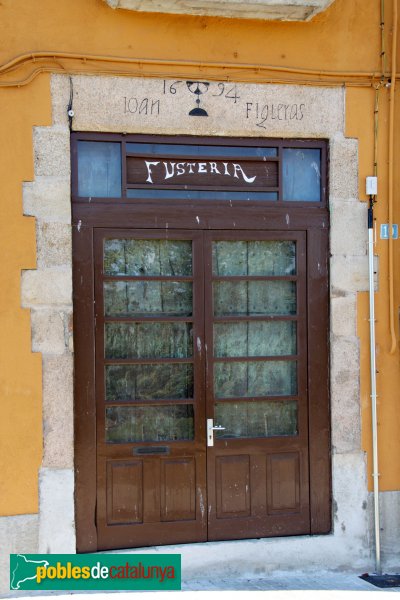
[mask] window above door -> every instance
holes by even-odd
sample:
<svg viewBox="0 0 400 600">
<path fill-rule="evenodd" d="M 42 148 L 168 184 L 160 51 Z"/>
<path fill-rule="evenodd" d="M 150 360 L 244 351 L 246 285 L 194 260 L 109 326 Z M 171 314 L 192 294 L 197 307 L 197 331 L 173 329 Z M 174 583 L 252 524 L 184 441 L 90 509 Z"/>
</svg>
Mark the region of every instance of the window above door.
<svg viewBox="0 0 400 600">
<path fill-rule="evenodd" d="M 111 8 L 116 8 L 147 12 L 170 13 L 209 16 L 218 16 L 234 18 L 297 21 L 308 21 L 318 13 L 324 11 L 334 0 L 253 0 L 246 2 L 239 0 L 149 0 L 105 0 Z"/>
<path fill-rule="evenodd" d="M 327 143 L 323 140 L 245 139 L 226 139 L 205 138 L 175 137 L 133 136 L 110 134 L 78 134 L 73 135 L 73 198 L 79 202 L 91 202 L 95 200 L 113 202 L 136 202 L 157 197 L 159 202 L 204 201 L 221 201 L 227 203 L 247 202 L 317 206 L 326 206 L 326 188 L 323 184 L 326 172 L 327 154 Z"/>
</svg>

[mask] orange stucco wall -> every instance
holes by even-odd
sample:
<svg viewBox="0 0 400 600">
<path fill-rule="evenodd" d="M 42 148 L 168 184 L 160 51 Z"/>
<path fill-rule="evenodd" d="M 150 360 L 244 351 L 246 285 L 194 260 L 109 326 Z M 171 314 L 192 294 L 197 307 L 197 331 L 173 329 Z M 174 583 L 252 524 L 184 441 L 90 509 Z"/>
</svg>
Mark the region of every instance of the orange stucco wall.
<svg viewBox="0 0 400 600">
<path fill-rule="evenodd" d="M 60 56 L 34 61 L 28 58 L 0 75 L 0 137 L 1 208 L 0 317 L 1 326 L 0 363 L 0 386 L 3 416 L 0 420 L 0 514 L 7 515 L 37 512 L 37 476 L 42 449 L 41 410 L 41 357 L 31 353 L 29 312 L 20 308 L 20 271 L 35 267 L 35 233 L 33 220 L 22 216 L 22 182 L 33 177 L 32 154 L 32 126 L 49 124 L 51 120 L 49 76 L 43 73 L 34 78 L 36 70 L 64 72 L 118 72 L 169 77 L 201 75 L 203 79 L 219 76 L 209 63 L 223 63 L 231 80 L 243 79 L 243 71 L 237 71 L 234 65 L 246 63 L 256 67 L 246 71 L 246 80 L 267 82 L 272 79 L 309 81 L 310 76 L 281 73 L 270 74 L 256 70 L 257 64 L 334 71 L 380 72 L 380 0 L 335 0 L 329 9 L 308 23 L 285 23 L 230 19 L 147 14 L 111 9 L 101 0 L 3 0 L 0 4 L 0 64 L 4 65 L 19 55 L 49 50 Z M 388 243 L 377 239 L 376 252 L 380 258 L 379 291 L 376 296 L 377 308 L 378 381 L 381 452 L 381 485 L 384 490 L 400 489 L 400 412 L 398 408 L 400 383 L 399 350 L 389 356 L 387 259 Z M 364 177 L 373 173 L 374 90 L 370 87 L 351 87 L 347 87 L 346 127 L 347 135 L 359 138 L 360 197 L 364 200 Z M 371 440 L 370 431 L 368 317 L 368 294 L 360 294 L 358 326 L 362 355 L 361 390 L 364 448 L 370 453 Z M 376 210 L 377 224 L 388 221 L 387 204 L 388 88 L 383 87 L 380 94 L 379 137 L 379 200 Z M 134 65 L 83 59 L 89 55 L 180 61 L 180 64 Z M 391 47 L 391 0 L 386 0 L 385 43 L 388 55 Z M 396 329 L 398 334 L 399 278 L 397 274 L 395 285 Z M 395 127 L 399 131 L 400 103 L 398 98 Z M 399 208 L 395 193 L 395 222 L 400 222 Z M 399 245 L 395 245 L 395 269 L 399 264 Z M 80 59 L 66 57 L 65 53 L 80 54 Z M 399 175 L 395 172 L 396 193 L 399 191 Z M 395 156 L 399 156 L 399 141 L 397 136 Z M 335 83 L 340 86 L 343 76 L 337 76 Z"/>
<path fill-rule="evenodd" d="M 23 217 L 22 208 L 22 182 L 33 179 L 32 125 L 50 123 L 49 78 L 43 75 L 28 87 L 0 90 L 0 141 L 1 220 L 0 251 L 1 258 L 0 275 L 0 384 L 1 404 L 0 435 L 0 514 L 36 513 L 38 504 L 37 490 L 38 468 L 41 459 L 42 439 L 41 400 L 41 357 L 31 353 L 30 317 L 29 311 L 21 309 L 20 291 L 21 269 L 35 268 L 35 219 Z"/>
</svg>

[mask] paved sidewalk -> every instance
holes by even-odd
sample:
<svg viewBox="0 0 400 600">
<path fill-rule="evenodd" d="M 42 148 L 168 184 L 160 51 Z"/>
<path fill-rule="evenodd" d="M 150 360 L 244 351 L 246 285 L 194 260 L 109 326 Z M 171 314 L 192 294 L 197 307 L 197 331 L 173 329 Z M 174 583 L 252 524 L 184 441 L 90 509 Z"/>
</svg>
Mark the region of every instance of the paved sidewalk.
<svg viewBox="0 0 400 600">
<path fill-rule="evenodd" d="M 232 580 L 225 577 L 217 581 L 212 579 L 192 580 L 194 581 L 182 580 L 182 590 L 206 590 L 210 591 L 223 590 L 276 591 L 311 590 L 366 591 L 400 592 L 400 588 L 389 588 L 382 590 L 367 582 L 359 578 L 359 574 L 353 573 L 318 572 L 312 573 L 302 573 L 297 571 L 295 572 L 283 572 L 275 573 L 268 577 L 264 576 L 259 578 L 236 578 Z"/>
<path fill-rule="evenodd" d="M 106 593 L 98 592 L 49 592 L 45 594 L 37 592 L 14 592 L 2 597 L 23 599 L 34 598 L 49 598 L 49 596 L 57 596 L 57 600 L 69 600 L 73 594 L 79 596 L 79 600 L 110 600 L 110 594 L 118 594 L 118 600 L 133 600 L 132 593 L 135 600 L 160 600 L 164 594 L 186 600 L 228 600 L 232 598 L 238 600 L 245 597 L 255 600 L 367 600 L 372 592 L 375 600 L 382 599 L 384 594 L 400 592 L 400 588 L 394 588 L 380 589 L 359 578 L 358 573 L 346 573 L 326 572 L 302 573 L 297 571 L 285 573 L 280 572 L 258 578 L 238 578 L 230 579 L 226 577 L 217 580 L 209 578 L 190 580 L 183 578 L 182 585 L 182 592 L 110 592 Z"/>
</svg>

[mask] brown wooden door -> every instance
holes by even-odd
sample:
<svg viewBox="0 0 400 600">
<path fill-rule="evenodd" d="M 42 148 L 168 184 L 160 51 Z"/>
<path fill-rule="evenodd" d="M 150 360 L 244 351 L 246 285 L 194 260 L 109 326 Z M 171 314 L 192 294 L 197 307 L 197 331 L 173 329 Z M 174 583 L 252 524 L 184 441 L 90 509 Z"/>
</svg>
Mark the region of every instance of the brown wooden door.
<svg viewBox="0 0 400 600">
<path fill-rule="evenodd" d="M 207 540 L 206 507 L 206 469 L 204 383 L 204 360 L 201 348 L 203 332 L 203 258 L 202 233 L 175 232 L 170 237 L 163 231 L 103 230 L 95 230 L 95 276 L 97 447 L 97 534 L 99 549 L 132 547 Z"/>
<path fill-rule="evenodd" d="M 98 549 L 105 549 L 223 539 L 232 539 L 310 533 L 308 458 L 306 293 L 305 233 L 226 232 L 96 229 L 94 237 L 95 277 L 95 371 L 97 427 L 97 523 Z M 212 446 L 206 444 L 206 419 L 225 429 L 214 430 Z"/>
<path fill-rule="evenodd" d="M 306 286 L 306 253 L 304 233 L 226 232 L 206 233 L 205 252 L 205 307 L 207 366 L 207 413 L 216 429 L 210 435 L 207 464 L 209 515 L 208 540 L 249 538 L 310 533 L 308 452 Z"/>
</svg>

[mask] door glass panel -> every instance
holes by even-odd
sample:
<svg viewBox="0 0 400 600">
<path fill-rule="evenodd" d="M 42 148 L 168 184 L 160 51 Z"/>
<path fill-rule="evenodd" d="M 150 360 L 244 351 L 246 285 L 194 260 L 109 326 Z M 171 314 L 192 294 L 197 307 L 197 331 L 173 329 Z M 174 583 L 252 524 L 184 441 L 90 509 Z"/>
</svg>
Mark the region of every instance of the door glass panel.
<svg viewBox="0 0 400 600">
<path fill-rule="evenodd" d="M 273 402 L 261 401 L 256 403 L 248 402 L 230 403 L 232 402 L 217 403 L 215 409 L 215 422 L 219 425 L 224 426 L 226 430 L 216 431 L 217 438 L 245 438 L 295 435 L 298 433 L 297 426 L 297 401 L 291 401 Z"/>
<path fill-rule="evenodd" d="M 104 307 L 106 316 L 144 316 L 149 315 L 190 316 L 192 312 L 192 283 L 188 282 L 158 281 L 106 281 L 104 285 Z"/>
<path fill-rule="evenodd" d="M 116 443 L 149 442 L 183 440 L 192 440 L 194 436 L 194 413 L 192 405 L 176 405 L 174 406 L 147 406 L 129 407 L 123 406 L 106 408 L 106 442 Z"/>
<path fill-rule="evenodd" d="M 213 243 L 212 250 L 213 274 L 217 276 L 234 276 L 247 275 L 248 270 L 247 257 L 247 241 L 241 241 L 233 242 L 231 241 L 219 241 Z"/>
<path fill-rule="evenodd" d="M 218 323 L 214 324 L 214 356 L 219 357 L 280 356 L 296 354 L 296 323 L 291 321 L 241 321 L 243 322 Z"/>
<path fill-rule="evenodd" d="M 122 239 L 107 239 L 104 244 L 104 275 L 120 276 L 192 276 L 192 241 L 146 240 Z"/>
<path fill-rule="evenodd" d="M 216 362 L 214 365 L 214 393 L 217 398 L 242 397 L 252 397 L 294 395 L 297 393 L 297 366 L 295 361 L 265 361 L 250 362 L 252 361 L 240 362 L 235 361 L 233 362 Z"/>
<path fill-rule="evenodd" d="M 215 316 L 230 315 L 291 315 L 296 314 L 296 283 L 291 281 L 279 281 L 240 281 L 236 282 L 228 281 L 219 281 L 213 283 L 214 300 L 214 312 Z"/>
<path fill-rule="evenodd" d="M 193 327 L 191 323 L 179 322 L 152 322 L 126 323 L 110 322 L 105 324 L 105 359 L 153 358 L 186 358 L 192 356 L 193 348 Z"/>
<path fill-rule="evenodd" d="M 218 241 L 213 243 L 213 275 L 218 276 L 281 276 L 294 275 L 296 272 L 296 246 L 294 241 Z"/>
<path fill-rule="evenodd" d="M 193 397 L 193 364 L 163 364 L 139 365 L 107 365 L 105 378 L 106 382 L 106 401 L 112 402 L 133 401 L 143 401 L 169 399 L 184 399 Z"/>
</svg>

